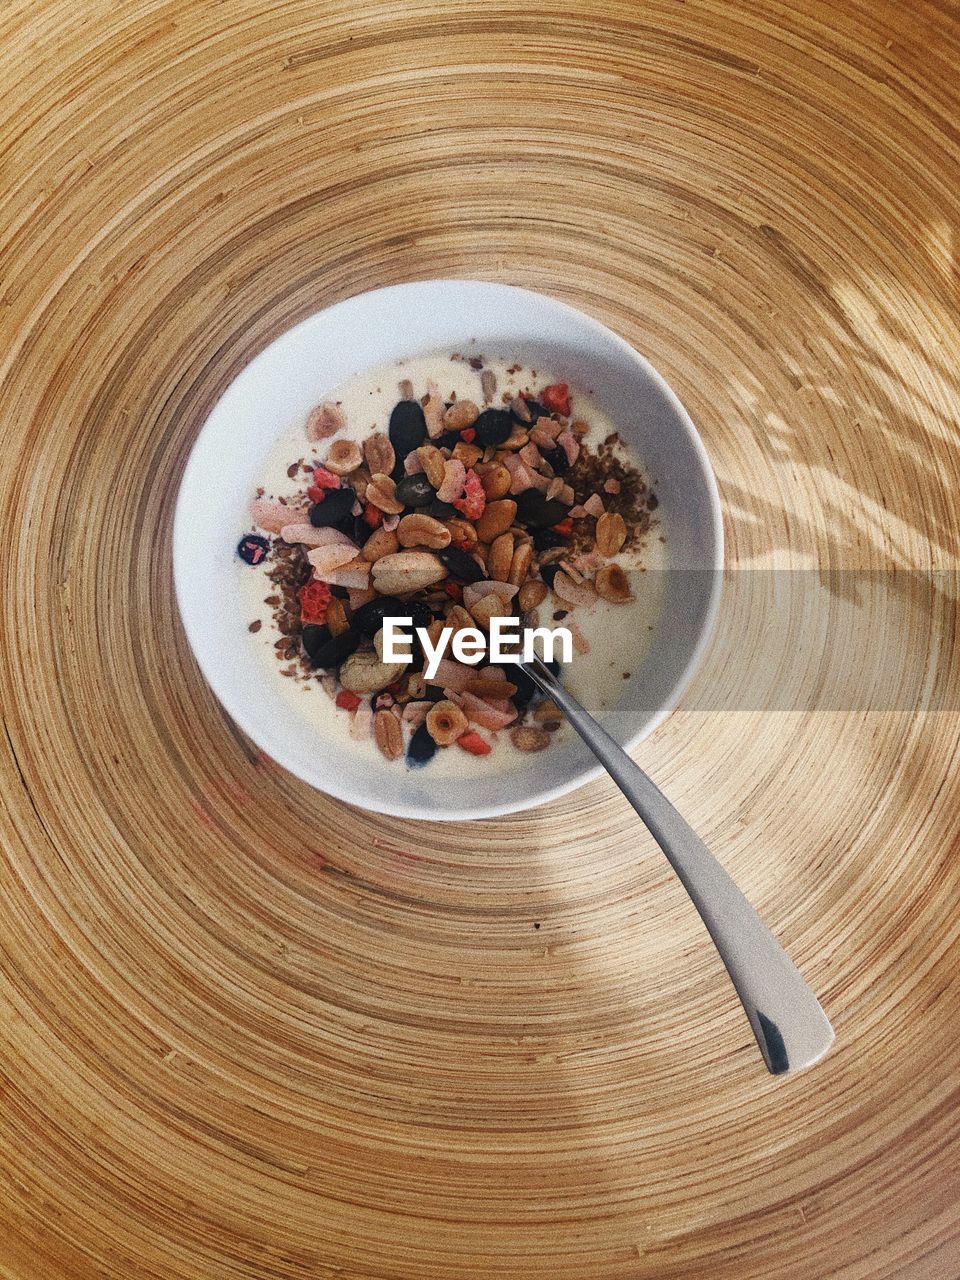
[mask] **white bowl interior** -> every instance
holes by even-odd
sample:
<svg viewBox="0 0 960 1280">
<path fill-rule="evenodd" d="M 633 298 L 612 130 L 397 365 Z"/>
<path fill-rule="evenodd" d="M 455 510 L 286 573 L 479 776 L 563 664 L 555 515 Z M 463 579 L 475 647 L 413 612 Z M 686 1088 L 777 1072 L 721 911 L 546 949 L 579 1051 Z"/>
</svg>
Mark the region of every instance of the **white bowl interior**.
<svg viewBox="0 0 960 1280">
<path fill-rule="evenodd" d="M 593 388 L 595 402 L 610 416 L 656 483 L 670 563 L 662 612 L 644 662 L 603 724 L 621 743 L 632 747 L 657 725 L 677 701 L 705 644 L 717 605 L 723 551 L 719 499 L 705 450 L 679 401 L 653 367 L 606 327 L 564 304 L 526 290 L 482 282 L 451 280 L 405 284 L 358 295 L 312 316 L 274 341 L 230 385 L 203 427 L 187 463 L 176 507 L 173 556 L 176 592 L 186 633 L 203 673 L 226 710 L 259 747 L 304 780 L 341 799 L 382 812 L 414 817 L 465 818 L 502 814 L 544 802 L 598 775 L 591 753 L 577 739 L 536 755 L 536 767 L 484 773 L 482 760 L 464 781 L 388 763 L 372 768 L 294 712 L 267 679 L 248 636 L 235 576 L 235 548 L 264 458 L 280 435 L 350 376 L 388 360 L 461 349 L 471 342 Z"/>
</svg>

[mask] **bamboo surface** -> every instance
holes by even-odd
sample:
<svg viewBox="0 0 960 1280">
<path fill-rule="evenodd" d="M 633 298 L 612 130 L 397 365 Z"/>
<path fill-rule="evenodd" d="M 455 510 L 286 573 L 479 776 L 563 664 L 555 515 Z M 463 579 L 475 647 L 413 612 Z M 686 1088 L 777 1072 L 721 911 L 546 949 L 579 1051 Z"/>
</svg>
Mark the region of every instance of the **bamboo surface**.
<svg viewBox="0 0 960 1280">
<path fill-rule="evenodd" d="M 0 12 L 0 391 L 3 644 L 0 654 L 0 1273 L 5 1279 L 641 1280 L 951 1280 L 960 1275 L 958 744 L 955 597 L 898 596 L 893 655 L 939 673 L 943 706 L 799 711 L 700 705 L 765 648 L 763 601 L 733 594 L 691 695 L 637 755 L 715 850 L 818 990 L 839 1035 L 830 1058 L 798 1078 L 768 1078 L 718 961 L 684 894 L 612 785 L 596 784 L 545 810 L 473 826 L 386 821 L 324 799 L 258 756 L 203 685 L 176 618 L 169 565 L 172 505 L 188 448 L 220 391 L 265 342 L 318 307 L 371 286 L 444 274 L 503 280 L 545 290 L 597 315 L 646 353 L 681 395 L 710 449 L 724 503 L 729 566 L 897 571 L 956 570 L 960 544 L 957 281 L 960 24 L 950 3 L 486 0 L 374 3 L 15 0 Z M 853 603 L 852 629 L 871 646 L 888 643 L 867 588 Z M 818 678 L 803 643 L 788 642 L 775 659 L 802 688 Z"/>
</svg>

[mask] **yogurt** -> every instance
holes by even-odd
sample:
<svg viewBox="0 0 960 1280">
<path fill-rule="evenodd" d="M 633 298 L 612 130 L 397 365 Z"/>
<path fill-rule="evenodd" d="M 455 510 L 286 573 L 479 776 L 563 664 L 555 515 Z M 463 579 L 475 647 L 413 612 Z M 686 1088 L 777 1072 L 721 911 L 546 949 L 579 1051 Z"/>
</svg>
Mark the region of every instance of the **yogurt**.
<svg viewBox="0 0 960 1280">
<path fill-rule="evenodd" d="M 553 619 L 553 610 L 564 607 L 550 594 L 538 610 L 540 626 L 567 626 L 586 643 L 587 653 L 574 652 L 574 661 L 562 669 L 563 683 L 591 714 L 600 718 L 614 706 L 641 665 L 662 606 L 663 569 L 668 566 L 668 550 L 654 521 L 642 544 L 615 557 L 628 575 L 635 599 L 618 606 L 599 599 L 589 608 L 578 606 L 561 619 Z M 438 383 L 441 394 L 482 403 L 481 375 L 466 358 L 441 353 L 390 363 L 356 374 L 325 398 L 340 404 L 348 425 L 337 436 L 362 442 L 372 431 L 387 431 L 390 413 L 400 396 L 398 382 L 409 378 L 418 396 L 425 392 L 428 378 Z M 351 713 L 337 708 L 321 684 L 322 671 L 313 679 L 283 677 L 274 646 L 281 635 L 266 598 L 276 593 L 267 575 L 270 559 L 255 569 L 238 562 L 236 570 L 243 617 L 261 625 L 249 638 L 262 660 L 263 679 L 275 682 L 283 698 L 298 715 L 307 717 L 336 748 L 384 763 L 372 738 L 357 740 L 350 736 Z M 290 477 L 287 469 L 294 463 L 322 464 L 331 441 L 308 442 L 302 420 L 286 429 L 263 462 L 257 481 L 267 499 L 288 498 L 304 488 L 306 472 Z M 495 743 L 491 754 L 478 758 L 456 748 L 440 749 L 425 767 L 437 774 L 531 766 L 537 757 L 516 751 L 506 730 L 488 737 Z M 534 392 L 558 380 L 549 370 L 521 367 L 507 356 L 492 360 L 485 353 L 482 367 L 496 374 L 496 406 L 504 393 Z M 617 430 L 616 425 L 593 405 L 590 391 L 571 386 L 574 414 L 591 425 L 583 443 L 594 446 Z M 251 529 L 247 512 L 238 513 L 238 539 Z M 643 464 L 620 445 L 619 455 L 639 468 Z M 553 736 L 562 739 L 574 733 L 564 722 Z M 400 760 L 393 767 L 408 767 Z"/>
</svg>

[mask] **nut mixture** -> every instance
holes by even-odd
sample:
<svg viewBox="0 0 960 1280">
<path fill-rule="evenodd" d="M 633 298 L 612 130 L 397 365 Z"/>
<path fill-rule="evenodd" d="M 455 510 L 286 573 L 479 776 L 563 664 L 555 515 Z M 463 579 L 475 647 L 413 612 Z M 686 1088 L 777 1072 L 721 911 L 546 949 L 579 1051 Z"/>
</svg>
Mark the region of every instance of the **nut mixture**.
<svg viewBox="0 0 960 1280">
<path fill-rule="evenodd" d="M 325 442 L 323 465 L 293 462 L 286 474 L 302 486 L 289 496 L 270 501 L 260 490 L 250 509 L 255 531 L 242 538 L 237 552 L 249 565 L 264 563 L 272 591 L 266 598 L 281 636 L 274 645 L 283 676 L 318 681 L 349 717 L 351 737 L 373 739 L 385 758 L 422 766 L 439 750 L 455 746 L 473 755 L 486 755 L 504 731 L 517 751 L 537 752 L 547 748 L 562 716 L 517 665 L 467 664 L 443 657 L 432 680 L 425 679 L 423 647 L 413 637 L 410 662 L 383 661 L 383 618 L 408 616 L 436 642 L 442 630 L 488 629 L 494 616 L 518 615 L 531 626 L 563 618 L 581 654 L 589 644 L 569 618 L 574 609 L 588 610 L 600 599 L 616 605 L 632 599 L 630 580 L 615 558 L 647 533 L 658 501 L 639 471 L 618 454 L 615 434 L 593 449 L 584 439 L 589 424 L 574 413 L 568 385 L 561 383 L 496 398 L 496 375 L 483 368 L 477 390 L 479 401 L 443 397 L 432 380 L 420 400 L 405 379 L 385 430 L 372 432 L 360 445 L 342 434 L 348 424 L 340 404 L 325 402 L 312 411 L 306 425 L 307 440 Z"/>
</svg>

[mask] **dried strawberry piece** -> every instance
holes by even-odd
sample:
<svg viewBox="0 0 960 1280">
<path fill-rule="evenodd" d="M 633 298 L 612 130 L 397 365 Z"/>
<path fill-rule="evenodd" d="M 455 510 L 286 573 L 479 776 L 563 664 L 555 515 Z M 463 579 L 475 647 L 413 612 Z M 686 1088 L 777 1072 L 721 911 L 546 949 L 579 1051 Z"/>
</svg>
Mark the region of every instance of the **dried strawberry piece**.
<svg viewBox="0 0 960 1280">
<path fill-rule="evenodd" d="M 315 469 L 313 475 L 314 484 L 319 488 L 326 490 L 339 489 L 341 486 L 341 478 L 324 467 L 320 466 Z"/>
<path fill-rule="evenodd" d="M 376 528 L 380 526 L 383 520 L 383 512 L 372 503 L 368 503 L 364 509 L 362 517 L 366 524 L 372 528 Z"/>
<path fill-rule="evenodd" d="M 490 753 L 492 749 L 490 744 L 485 741 L 476 731 L 469 731 L 458 738 L 457 743 L 461 748 L 470 753 L 476 755 L 485 755 Z"/>
<path fill-rule="evenodd" d="M 463 496 L 454 500 L 452 505 L 470 520 L 476 520 L 482 515 L 486 502 L 486 495 L 480 478 L 472 468 L 466 474 Z"/>
<path fill-rule="evenodd" d="M 444 592 L 454 600 L 459 602 L 462 601 L 463 591 L 461 584 L 449 578 L 443 585 Z"/>
<path fill-rule="evenodd" d="M 476 435 L 476 429 L 473 427 L 468 427 L 461 430 L 460 437 L 463 442 L 470 443 L 474 442 Z"/>
<path fill-rule="evenodd" d="M 298 597 L 300 604 L 302 622 L 308 624 L 323 624 L 331 598 L 331 592 L 328 585 L 317 580 L 312 580 L 299 590 Z"/>
<path fill-rule="evenodd" d="M 557 383 L 546 387 L 541 394 L 540 400 L 550 413 L 557 413 L 564 416 L 570 416 L 571 409 L 568 383 Z"/>
<path fill-rule="evenodd" d="M 553 531 L 564 536 L 570 536 L 573 531 L 573 518 L 569 516 L 552 527 Z"/>
<path fill-rule="evenodd" d="M 324 500 L 327 491 L 320 487 L 314 484 L 309 486 L 307 490 L 307 494 L 312 503 L 319 503 Z"/>
<path fill-rule="evenodd" d="M 355 693 L 346 690 L 342 690 L 336 696 L 335 703 L 337 707 L 351 712 L 356 710 L 361 701 L 360 697 Z"/>
</svg>

